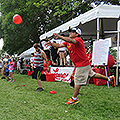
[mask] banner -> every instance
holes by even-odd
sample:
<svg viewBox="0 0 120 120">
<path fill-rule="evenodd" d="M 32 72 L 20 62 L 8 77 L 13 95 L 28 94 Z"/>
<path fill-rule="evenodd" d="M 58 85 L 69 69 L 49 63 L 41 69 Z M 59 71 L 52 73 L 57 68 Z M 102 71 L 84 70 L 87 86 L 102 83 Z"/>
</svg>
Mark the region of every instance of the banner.
<svg viewBox="0 0 120 120">
<path fill-rule="evenodd" d="M 69 82 L 67 83 L 71 82 L 69 80 L 70 76 L 72 73 L 74 69 L 74 67 L 51 67 L 51 73 L 55 73 L 55 79 L 56 81 L 60 81 Z"/>
</svg>

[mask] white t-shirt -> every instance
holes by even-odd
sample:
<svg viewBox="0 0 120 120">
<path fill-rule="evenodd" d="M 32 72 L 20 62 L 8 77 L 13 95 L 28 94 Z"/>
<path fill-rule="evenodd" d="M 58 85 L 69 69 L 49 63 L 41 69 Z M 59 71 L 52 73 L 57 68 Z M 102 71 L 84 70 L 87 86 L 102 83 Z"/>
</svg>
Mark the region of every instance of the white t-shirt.
<svg viewBox="0 0 120 120">
<path fill-rule="evenodd" d="M 4 62 L 8 61 L 8 59 L 6 58 L 4 58 L 3 61 Z"/>
<path fill-rule="evenodd" d="M 17 61 L 17 67 L 20 67 L 20 61 Z"/>
</svg>

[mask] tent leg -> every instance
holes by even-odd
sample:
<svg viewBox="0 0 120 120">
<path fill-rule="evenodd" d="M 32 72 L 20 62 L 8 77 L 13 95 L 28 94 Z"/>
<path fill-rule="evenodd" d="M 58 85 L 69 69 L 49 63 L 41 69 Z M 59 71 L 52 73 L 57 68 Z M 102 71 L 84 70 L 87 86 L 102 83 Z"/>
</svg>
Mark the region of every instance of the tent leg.
<svg viewBox="0 0 120 120">
<path fill-rule="evenodd" d="M 118 33 L 117 46 L 117 62 L 116 75 L 116 85 L 118 85 L 119 77 L 119 69 L 118 65 L 119 59 L 119 45 L 120 33 L 120 19 L 118 22 L 117 28 L 118 26 L 117 30 L 118 28 Z"/>
<path fill-rule="evenodd" d="M 107 71 L 107 67 L 103 62 L 103 64 L 105 68 L 105 72 L 107 77 L 108 77 Z M 108 88 L 110 88 L 109 82 L 107 81 Z"/>
<path fill-rule="evenodd" d="M 100 34 L 99 25 L 99 18 L 97 18 L 97 40 L 99 40 L 99 32 Z"/>
</svg>

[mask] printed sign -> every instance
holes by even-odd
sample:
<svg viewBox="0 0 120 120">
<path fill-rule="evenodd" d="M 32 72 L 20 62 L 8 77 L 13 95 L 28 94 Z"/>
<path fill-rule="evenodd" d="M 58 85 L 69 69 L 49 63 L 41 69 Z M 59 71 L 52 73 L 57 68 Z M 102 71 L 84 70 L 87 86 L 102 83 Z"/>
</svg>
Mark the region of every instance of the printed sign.
<svg viewBox="0 0 120 120">
<path fill-rule="evenodd" d="M 93 48 L 92 61 L 92 65 L 101 65 L 105 64 L 106 66 L 108 64 L 108 60 L 109 46 L 109 40 L 103 40 L 101 41 L 94 41 L 93 44 Z"/>
<path fill-rule="evenodd" d="M 55 73 L 55 80 L 58 81 L 70 82 L 70 79 L 69 81 L 70 76 L 72 73 L 74 69 L 74 67 L 51 67 L 51 73 Z"/>
</svg>

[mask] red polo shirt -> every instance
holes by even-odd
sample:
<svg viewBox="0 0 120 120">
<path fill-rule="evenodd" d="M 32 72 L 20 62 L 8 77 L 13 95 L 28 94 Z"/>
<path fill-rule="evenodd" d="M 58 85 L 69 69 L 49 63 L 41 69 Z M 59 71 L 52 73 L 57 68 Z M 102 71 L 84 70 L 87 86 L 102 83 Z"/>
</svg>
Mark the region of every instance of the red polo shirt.
<svg viewBox="0 0 120 120">
<path fill-rule="evenodd" d="M 87 57 L 85 49 L 83 40 L 79 37 L 77 37 L 73 39 L 76 40 L 77 43 L 76 44 L 64 42 L 63 43 L 68 49 L 70 58 L 73 63 L 74 63 L 75 67 L 81 67 L 88 66 L 90 63 L 88 57 Z"/>
</svg>

